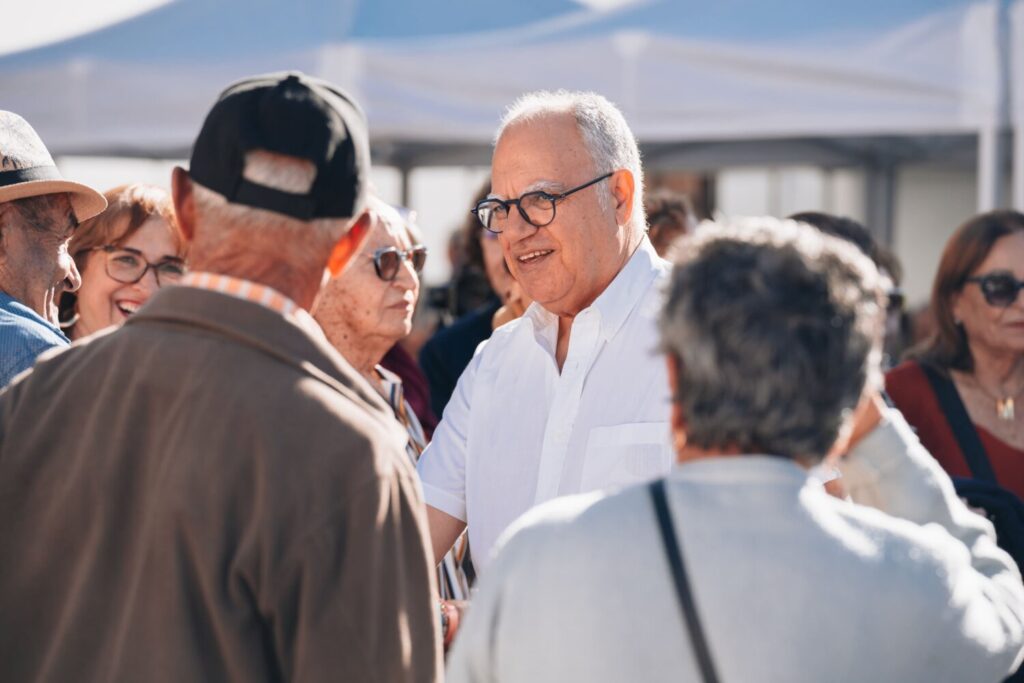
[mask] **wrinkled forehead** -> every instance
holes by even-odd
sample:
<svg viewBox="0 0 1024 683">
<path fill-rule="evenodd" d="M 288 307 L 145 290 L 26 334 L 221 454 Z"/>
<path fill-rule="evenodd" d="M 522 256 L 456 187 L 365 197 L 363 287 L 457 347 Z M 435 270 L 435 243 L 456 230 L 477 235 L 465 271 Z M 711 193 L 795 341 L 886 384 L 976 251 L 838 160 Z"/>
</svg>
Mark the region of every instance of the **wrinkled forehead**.
<svg viewBox="0 0 1024 683">
<path fill-rule="evenodd" d="M 540 190 L 555 192 L 567 190 L 578 180 L 593 173 L 594 162 L 573 116 L 569 113 L 559 112 L 513 123 L 503 131 L 497 142 L 492 159 L 492 179 L 491 196 L 507 199 L 532 191 Z"/>
<path fill-rule="evenodd" d="M 410 246 L 409 232 L 404 220 L 397 210 L 378 198 L 372 197 L 368 203 L 368 207 L 373 222 L 369 236 L 366 242 L 368 251 L 372 251 L 380 248 L 392 246 L 404 249 Z"/>
</svg>

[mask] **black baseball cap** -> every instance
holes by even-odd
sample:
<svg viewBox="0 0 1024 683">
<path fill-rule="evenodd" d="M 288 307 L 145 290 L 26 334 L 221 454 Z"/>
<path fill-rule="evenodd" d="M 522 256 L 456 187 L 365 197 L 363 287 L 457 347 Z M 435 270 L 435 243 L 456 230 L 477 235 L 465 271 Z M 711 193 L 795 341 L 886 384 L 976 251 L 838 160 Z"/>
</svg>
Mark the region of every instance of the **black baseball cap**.
<svg viewBox="0 0 1024 683">
<path fill-rule="evenodd" d="M 358 215 L 364 207 L 370 168 L 370 158 L 365 117 L 358 105 L 344 92 L 328 82 L 297 72 L 283 72 L 252 77 L 235 83 L 224 91 L 207 116 L 193 148 L 189 173 L 194 181 L 223 196 L 230 202 L 275 212 L 306 221 L 318 218 L 349 218 Z M 316 165 L 316 177 L 309 193 L 297 194 L 257 184 L 243 177 L 246 152 L 262 150 L 307 160 Z"/>
</svg>

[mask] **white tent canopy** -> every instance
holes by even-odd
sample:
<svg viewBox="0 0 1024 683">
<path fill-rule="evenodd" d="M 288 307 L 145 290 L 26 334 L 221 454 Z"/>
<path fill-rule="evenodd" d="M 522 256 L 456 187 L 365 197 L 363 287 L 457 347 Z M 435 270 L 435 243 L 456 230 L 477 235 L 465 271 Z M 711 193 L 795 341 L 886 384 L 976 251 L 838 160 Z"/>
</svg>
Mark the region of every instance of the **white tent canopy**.
<svg viewBox="0 0 1024 683">
<path fill-rule="evenodd" d="M 788 3 L 600 0 L 522 0 L 514 3 L 473 0 L 427 3 L 410 0 L 302 0 L 287 3 L 264 0 L 173 0 L 149 12 L 64 41 L 0 57 L 0 107 L 17 111 L 32 122 L 55 153 L 184 156 L 216 94 L 230 81 L 259 72 L 296 68 L 331 80 L 352 92 L 367 110 L 376 160 L 404 167 L 443 163 L 486 163 L 491 136 L 501 112 L 520 92 L 540 88 L 595 89 L 620 104 L 643 145 L 648 163 L 705 167 L 738 162 L 786 161 L 868 167 L 875 211 L 870 221 L 887 232 L 894 164 L 941 155 L 978 160 L 980 208 L 999 204 L 1004 158 L 1000 142 L 1011 121 L 1024 121 L 1024 87 L 1010 89 L 1011 82 L 1024 83 L 1024 0 L 863 0 L 857 4 L 794 0 Z M 1024 144 L 1017 135 L 1017 188 L 1024 184 Z M 1024 191 L 1017 189 L 1017 205 L 1024 205 Z"/>
</svg>

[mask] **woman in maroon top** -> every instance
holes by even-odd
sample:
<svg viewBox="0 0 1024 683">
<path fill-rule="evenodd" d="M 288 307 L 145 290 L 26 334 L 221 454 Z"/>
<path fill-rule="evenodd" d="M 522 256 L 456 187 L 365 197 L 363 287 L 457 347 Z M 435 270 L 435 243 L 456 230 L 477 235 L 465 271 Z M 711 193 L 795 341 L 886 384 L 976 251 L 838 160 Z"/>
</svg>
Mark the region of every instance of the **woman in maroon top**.
<svg viewBox="0 0 1024 683">
<path fill-rule="evenodd" d="M 958 397 L 975 431 L 998 484 L 1024 498 L 1024 296 L 1019 296 L 1024 284 L 1024 214 L 1010 211 L 995 211 L 975 217 L 960 227 L 947 243 L 934 282 L 931 305 L 937 328 L 932 337 L 910 354 L 911 359 L 888 373 L 886 380 L 887 391 L 925 445 L 950 475 L 964 477 L 979 476 L 971 469 L 937 396 L 934 382 L 947 383 L 951 380 L 955 391 L 949 392 L 954 404 Z"/>
</svg>

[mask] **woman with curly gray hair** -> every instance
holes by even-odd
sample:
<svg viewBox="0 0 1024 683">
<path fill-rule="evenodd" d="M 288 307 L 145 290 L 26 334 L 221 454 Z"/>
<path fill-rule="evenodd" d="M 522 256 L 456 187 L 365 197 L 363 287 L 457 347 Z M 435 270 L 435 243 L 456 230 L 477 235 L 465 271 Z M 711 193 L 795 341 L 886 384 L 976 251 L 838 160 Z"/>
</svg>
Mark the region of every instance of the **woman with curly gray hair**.
<svg viewBox="0 0 1024 683">
<path fill-rule="evenodd" d="M 557 499 L 530 512 L 508 531 L 481 586 L 449 665 L 449 681 L 718 681 L 813 682 L 829 680 L 886 681 L 1000 681 L 1019 661 L 1024 645 L 1024 588 L 1012 560 L 995 546 L 990 527 L 923 526 L 832 497 L 807 473 L 817 462 L 835 460 L 846 446 L 858 408 L 877 394 L 883 305 L 882 280 L 872 263 L 853 246 L 799 223 L 765 218 L 737 225 L 704 227 L 681 248 L 662 314 L 662 334 L 673 390 L 672 432 L 679 465 L 666 479 L 616 492 Z M 957 501 L 956 513 L 975 518 Z M 953 492 L 948 477 L 937 486 Z"/>
</svg>

